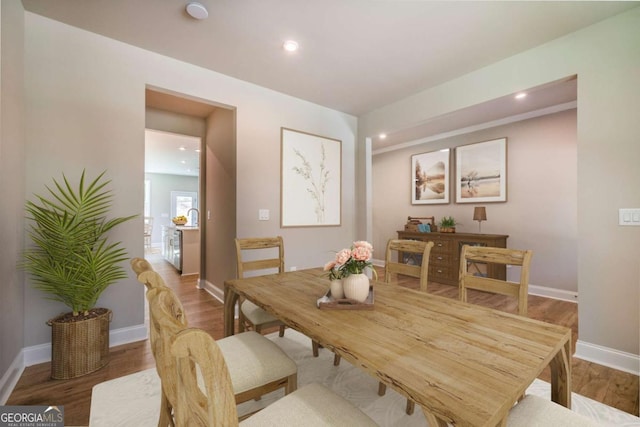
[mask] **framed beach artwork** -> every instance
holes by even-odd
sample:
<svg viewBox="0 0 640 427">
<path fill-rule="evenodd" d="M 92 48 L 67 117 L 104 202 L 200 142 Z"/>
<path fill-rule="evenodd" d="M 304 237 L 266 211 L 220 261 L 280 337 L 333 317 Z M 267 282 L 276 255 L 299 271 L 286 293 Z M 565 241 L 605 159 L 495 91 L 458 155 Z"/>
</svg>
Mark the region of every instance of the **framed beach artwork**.
<svg viewBox="0 0 640 427">
<path fill-rule="evenodd" d="M 411 190 L 412 204 L 445 204 L 449 203 L 450 185 L 450 149 L 443 149 L 443 150 L 413 155 L 411 158 Z"/>
<path fill-rule="evenodd" d="M 461 146 L 456 148 L 456 176 L 455 180 L 456 192 L 456 203 L 465 203 L 505 202 L 507 198 L 507 138 L 501 138 L 494 140 Z"/>
<path fill-rule="evenodd" d="M 341 226 L 341 192 L 342 144 L 340 140 L 320 136 L 282 127 L 281 132 L 281 227 Z"/>
</svg>

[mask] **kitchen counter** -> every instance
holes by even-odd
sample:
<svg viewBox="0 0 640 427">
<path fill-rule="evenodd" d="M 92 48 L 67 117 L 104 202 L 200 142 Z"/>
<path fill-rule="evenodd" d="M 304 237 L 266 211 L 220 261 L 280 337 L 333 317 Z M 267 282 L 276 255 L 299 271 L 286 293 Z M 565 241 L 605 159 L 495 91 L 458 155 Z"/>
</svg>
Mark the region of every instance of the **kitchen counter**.
<svg viewBox="0 0 640 427">
<path fill-rule="evenodd" d="M 163 251 L 163 256 L 183 275 L 199 274 L 200 270 L 200 231 L 199 227 L 189 226 L 180 226 L 170 225 L 168 226 L 163 226 L 163 238 L 164 242 Z"/>
</svg>

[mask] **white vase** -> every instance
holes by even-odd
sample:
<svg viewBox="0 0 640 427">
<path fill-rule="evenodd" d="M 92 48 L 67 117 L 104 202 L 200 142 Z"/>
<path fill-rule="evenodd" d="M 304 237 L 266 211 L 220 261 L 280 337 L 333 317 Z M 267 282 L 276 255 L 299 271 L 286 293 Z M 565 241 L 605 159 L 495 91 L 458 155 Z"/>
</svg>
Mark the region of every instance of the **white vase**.
<svg viewBox="0 0 640 427">
<path fill-rule="evenodd" d="M 369 290 L 370 284 L 369 278 L 364 274 L 352 274 L 343 279 L 343 286 L 344 294 L 346 298 L 355 300 L 359 302 L 364 302 L 367 298 L 369 294 Z"/>
<path fill-rule="evenodd" d="M 336 279 L 331 281 L 330 287 L 330 291 L 332 298 L 336 299 L 340 299 L 344 298 L 343 285 L 342 280 L 340 279 Z"/>
</svg>

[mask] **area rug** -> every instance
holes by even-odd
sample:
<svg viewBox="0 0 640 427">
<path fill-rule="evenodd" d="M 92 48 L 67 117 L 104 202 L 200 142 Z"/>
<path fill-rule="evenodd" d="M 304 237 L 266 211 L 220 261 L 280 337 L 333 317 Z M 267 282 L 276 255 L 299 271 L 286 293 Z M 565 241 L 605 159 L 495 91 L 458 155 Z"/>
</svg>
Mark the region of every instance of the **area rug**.
<svg viewBox="0 0 640 427">
<path fill-rule="evenodd" d="M 277 332 L 267 336 L 284 350 L 298 364 L 298 387 L 313 382 L 321 383 L 353 403 L 381 426 L 408 427 L 428 425 L 421 410 L 417 407 L 413 415 L 407 415 L 405 411 L 406 399 L 388 387 L 385 396 L 377 396 L 378 381 L 342 358 L 339 366 L 333 366 L 333 353 L 325 349 L 320 349 L 320 357 L 314 358 L 311 349 L 311 339 L 291 329 L 287 329 L 284 337 L 278 337 Z M 594 419 L 606 426 L 629 427 L 633 426 L 640 427 L 640 418 L 634 416 L 583 396 L 573 393 L 572 398 L 572 409 L 578 413 Z M 265 396 L 259 401 L 248 402 L 239 406 L 239 414 L 249 413 L 274 401 L 284 395 L 281 390 Z M 550 384 L 536 379 L 526 392 L 550 399 Z"/>
<path fill-rule="evenodd" d="M 406 399 L 389 388 L 383 398 L 377 395 L 377 380 L 342 359 L 338 367 L 333 366 L 333 353 L 325 349 L 321 349 L 318 359 L 312 356 L 310 339 L 294 330 L 287 329 L 284 337 L 280 338 L 276 332 L 267 336 L 284 350 L 298 365 L 298 386 L 314 382 L 322 383 L 353 403 L 381 426 L 398 427 L 428 426 L 419 407 L 411 417 L 405 413 Z M 104 382 L 93 386 L 89 427 L 157 427 L 160 404 L 160 381 L 154 367 L 146 370 Z M 640 427 L 640 418 L 574 393 L 572 397 L 572 409 L 576 412 L 596 420 L 604 426 L 629 427 Z M 250 413 L 272 403 L 284 395 L 281 390 L 266 395 L 259 401 L 252 401 L 241 404 L 238 408 L 239 415 Z M 536 379 L 526 392 L 550 399 L 550 384 Z"/>
</svg>

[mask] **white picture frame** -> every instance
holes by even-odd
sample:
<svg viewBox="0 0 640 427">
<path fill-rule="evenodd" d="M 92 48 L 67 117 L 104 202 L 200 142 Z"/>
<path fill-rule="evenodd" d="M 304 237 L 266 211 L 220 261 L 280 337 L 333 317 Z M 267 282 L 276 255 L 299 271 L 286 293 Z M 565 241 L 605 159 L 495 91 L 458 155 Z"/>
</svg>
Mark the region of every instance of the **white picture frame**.
<svg viewBox="0 0 640 427">
<path fill-rule="evenodd" d="M 341 207 L 342 185 L 341 175 L 342 167 L 342 141 L 340 140 L 282 127 L 281 132 L 281 228 L 298 227 L 341 226 Z"/>
<path fill-rule="evenodd" d="M 414 205 L 429 204 L 448 204 L 450 201 L 450 148 L 437 151 L 418 154 L 411 156 L 411 203 Z"/>
<path fill-rule="evenodd" d="M 507 202 L 507 137 L 456 147 L 456 176 L 455 180 L 456 194 L 456 203 L 474 203 Z"/>
</svg>

